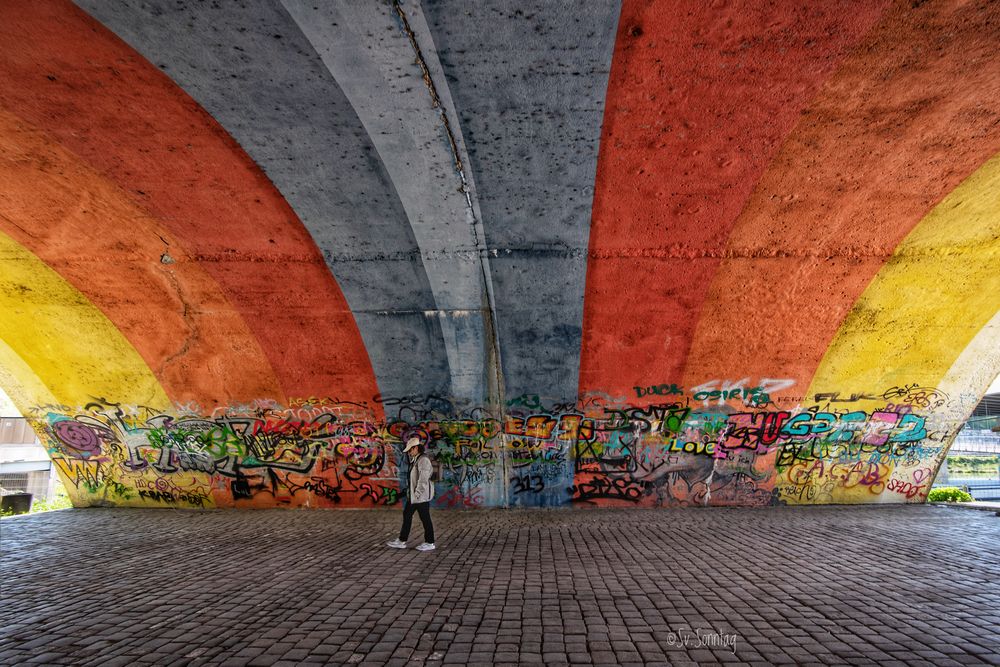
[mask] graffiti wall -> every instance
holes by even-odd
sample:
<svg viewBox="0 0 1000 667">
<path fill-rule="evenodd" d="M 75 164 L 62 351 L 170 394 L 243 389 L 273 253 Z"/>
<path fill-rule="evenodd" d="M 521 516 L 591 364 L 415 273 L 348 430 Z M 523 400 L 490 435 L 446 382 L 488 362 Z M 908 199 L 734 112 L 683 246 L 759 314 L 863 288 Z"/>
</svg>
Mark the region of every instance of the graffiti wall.
<svg viewBox="0 0 1000 667">
<path fill-rule="evenodd" d="M 334 3 L 316 15 L 269 3 L 111 4 L 92 0 L 4 0 L 0 10 L 0 184 L 0 384 L 37 429 L 78 506 L 369 508 L 398 506 L 409 467 L 400 445 L 413 434 L 425 439 L 440 471 L 435 504 L 443 508 L 635 506 L 639 507 L 922 502 L 957 429 L 1000 371 L 1000 2 L 705 3 L 688 0 L 576 3 L 570 20 L 559 2 L 511 13 L 503 2 Z"/>
<path fill-rule="evenodd" d="M 934 419 L 950 399 L 940 391 L 914 385 L 891 388 L 875 394 L 816 394 L 791 407 L 772 400 L 765 386 L 689 390 L 667 384 L 635 389 L 634 398 L 591 395 L 573 404 L 546 404 L 539 396 L 519 396 L 494 413 L 480 406 L 464 407 L 438 396 L 375 399 L 370 405 L 315 398 L 292 401 L 287 407 L 264 401 L 203 412 L 193 404 L 167 414 L 144 407 L 95 402 L 73 411 L 63 406 L 40 407 L 32 416 L 33 425 L 42 433 L 58 471 L 78 504 L 159 507 L 270 507 L 367 508 L 399 505 L 403 499 L 408 462 L 401 452 L 402 443 L 415 434 L 427 442 L 440 471 L 434 504 L 439 508 L 593 506 L 668 507 L 718 505 L 761 506 L 788 504 L 923 501 L 957 424 Z M 377 407 L 397 417 L 377 421 Z"/>
</svg>

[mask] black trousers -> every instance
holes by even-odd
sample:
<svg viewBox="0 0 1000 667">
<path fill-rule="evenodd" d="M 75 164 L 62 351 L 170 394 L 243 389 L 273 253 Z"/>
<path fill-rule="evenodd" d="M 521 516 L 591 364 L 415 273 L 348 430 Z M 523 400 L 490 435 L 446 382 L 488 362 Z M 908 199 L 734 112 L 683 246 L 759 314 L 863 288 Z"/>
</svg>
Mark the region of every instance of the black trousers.
<svg viewBox="0 0 1000 667">
<path fill-rule="evenodd" d="M 434 532 L 429 509 L 430 502 L 426 502 L 413 504 L 406 499 L 403 510 L 403 521 L 399 536 L 400 541 L 406 541 L 409 536 L 414 512 L 418 513 L 424 528 L 424 541 L 430 544 L 434 544 Z"/>
</svg>

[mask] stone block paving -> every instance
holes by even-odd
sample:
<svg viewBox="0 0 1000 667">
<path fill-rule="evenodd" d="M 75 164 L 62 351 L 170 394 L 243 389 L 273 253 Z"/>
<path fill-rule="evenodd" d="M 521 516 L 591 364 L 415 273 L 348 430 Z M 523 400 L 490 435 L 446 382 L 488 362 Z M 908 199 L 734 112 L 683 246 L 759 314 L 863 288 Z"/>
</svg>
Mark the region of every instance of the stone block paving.
<svg viewBox="0 0 1000 667">
<path fill-rule="evenodd" d="M 0 520 L 0 665 L 124 665 L 550 665 L 815 664 L 834 665 L 1000 665 L 1000 518 L 988 513 L 927 506 L 661 510 L 556 510 L 435 512 L 439 550 L 425 553 L 384 548 L 398 527 L 400 511 L 206 511 L 103 509 L 69 510 Z"/>
</svg>

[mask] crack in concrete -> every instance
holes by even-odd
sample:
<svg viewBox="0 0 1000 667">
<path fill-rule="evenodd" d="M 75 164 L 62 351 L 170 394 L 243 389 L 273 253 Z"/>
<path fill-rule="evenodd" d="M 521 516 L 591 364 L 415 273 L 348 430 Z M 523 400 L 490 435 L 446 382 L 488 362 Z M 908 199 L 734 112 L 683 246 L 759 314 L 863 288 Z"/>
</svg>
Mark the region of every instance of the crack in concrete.
<svg viewBox="0 0 1000 667">
<path fill-rule="evenodd" d="M 415 55 L 416 63 L 420 69 L 425 86 L 428 90 L 431 98 L 433 108 L 438 110 L 448 139 L 455 164 L 455 168 L 461 177 L 463 188 L 466 184 L 463 165 L 458 147 L 448 119 L 429 70 L 408 19 L 398 0 L 392 0 L 392 6 L 401 22 L 403 31 L 407 36 Z M 471 203 L 467 189 L 463 189 L 470 207 Z"/>
<path fill-rule="evenodd" d="M 0 214 L 0 219 L 6 224 L 17 228 L 28 237 L 34 239 L 40 238 L 35 234 L 20 225 L 12 219 L 6 215 Z"/>
<path fill-rule="evenodd" d="M 473 235 L 479 255 L 481 273 L 486 294 L 486 308 L 482 312 L 486 315 L 484 323 L 491 343 L 490 354 L 498 409 L 502 411 L 505 404 L 505 388 L 501 362 L 499 334 L 496 325 L 497 312 L 495 296 L 488 264 L 489 250 L 486 244 L 485 233 L 480 238 L 479 227 L 481 221 L 476 214 L 476 210 L 457 139 L 446 110 L 442 103 L 432 76 L 408 18 L 399 0 L 392 0 L 392 6 L 400 21 L 402 31 L 406 34 L 414 53 L 415 61 L 421 72 L 422 78 L 431 98 L 432 108 L 438 111 L 453 157 L 456 171 L 460 180 L 460 191 L 465 197 L 467 209 L 471 218 Z M 491 397 L 494 392 L 489 390 Z"/>
<path fill-rule="evenodd" d="M 164 273 L 176 293 L 178 298 L 182 305 L 181 316 L 183 321 L 189 332 L 180 349 L 163 360 L 157 373 L 157 377 L 163 377 L 166 367 L 178 359 L 186 355 L 190 350 L 193 342 L 197 340 L 200 336 L 198 329 L 190 320 L 191 309 L 185 296 L 178 280 L 173 271 L 165 267 L 162 273 Z"/>
</svg>

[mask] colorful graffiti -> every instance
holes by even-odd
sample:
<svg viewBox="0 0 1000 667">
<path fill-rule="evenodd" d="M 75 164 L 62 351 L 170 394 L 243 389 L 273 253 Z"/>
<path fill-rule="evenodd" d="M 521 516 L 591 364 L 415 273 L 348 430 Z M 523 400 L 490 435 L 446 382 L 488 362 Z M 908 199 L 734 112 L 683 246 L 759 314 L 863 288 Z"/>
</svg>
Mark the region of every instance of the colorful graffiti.
<svg viewBox="0 0 1000 667">
<path fill-rule="evenodd" d="M 434 502 L 440 508 L 588 505 L 657 507 L 712 505 L 762 505 L 834 502 L 922 502 L 955 425 L 935 422 L 928 413 L 947 404 L 949 398 L 939 390 L 908 386 L 852 399 L 881 401 L 879 409 L 862 410 L 836 395 L 815 394 L 815 404 L 791 409 L 759 407 L 761 392 L 729 390 L 724 404 L 704 407 L 703 386 L 690 393 L 673 385 L 668 401 L 640 406 L 597 394 L 573 404 L 548 406 L 537 396 L 516 397 L 497 415 L 482 407 L 462 409 L 441 396 L 375 398 L 370 405 L 319 398 L 295 400 L 285 407 L 266 400 L 203 412 L 193 403 L 169 415 L 154 409 L 96 401 L 76 410 L 50 405 L 32 413 L 33 425 L 43 434 L 56 466 L 79 504 L 191 507 L 374 507 L 398 505 L 407 465 L 400 444 L 413 435 L 422 436 L 443 471 Z M 391 405 L 398 417 L 379 421 L 375 407 Z"/>
<path fill-rule="evenodd" d="M 627 1 L 574 13 L 582 38 L 566 48 L 556 5 L 522 16 L 481 3 L 457 13 L 435 3 L 396 3 L 398 12 L 350 12 L 320 29 L 269 3 L 223 3 L 206 22 L 197 4 L 165 13 L 148 4 L 10 0 L 0 3 L 0 71 L 7 82 L 0 108 L 0 384 L 31 419 L 77 503 L 162 507 L 384 507 L 398 505 L 407 465 L 398 445 L 413 434 L 426 439 L 442 471 L 435 502 L 440 508 L 753 505 L 922 501 L 956 430 L 1000 370 L 1000 165 L 997 3 L 840 3 L 815 12 L 796 2 L 763 11 L 755 5 Z M 502 66 L 438 53 L 465 53 L 469 35 L 539 48 L 511 52 Z M 344 45 L 377 33 L 378 45 L 358 50 Z M 371 82 L 397 81 L 370 96 Z"/>
</svg>

